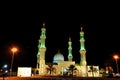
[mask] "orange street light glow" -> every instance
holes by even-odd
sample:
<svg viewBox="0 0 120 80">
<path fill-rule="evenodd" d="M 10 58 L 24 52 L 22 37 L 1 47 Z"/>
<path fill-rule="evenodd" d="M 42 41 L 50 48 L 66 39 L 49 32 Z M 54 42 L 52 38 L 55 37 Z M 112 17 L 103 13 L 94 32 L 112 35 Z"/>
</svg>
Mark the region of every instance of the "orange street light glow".
<svg viewBox="0 0 120 80">
<path fill-rule="evenodd" d="M 113 55 L 114 59 L 118 59 L 119 58 L 118 55 L 114 55 L 114 57 Z"/>
<path fill-rule="evenodd" d="M 15 47 L 14 46 L 11 50 L 13 53 L 18 51 L 19 50 Z"/>
</svg>

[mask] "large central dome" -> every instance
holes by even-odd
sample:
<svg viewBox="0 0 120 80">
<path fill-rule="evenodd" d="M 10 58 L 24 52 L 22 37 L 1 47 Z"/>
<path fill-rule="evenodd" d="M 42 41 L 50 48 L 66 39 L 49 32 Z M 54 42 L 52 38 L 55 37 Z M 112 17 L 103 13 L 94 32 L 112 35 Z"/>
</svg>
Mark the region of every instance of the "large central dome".
<svg viewBox="0 0 120 80">
<path fill-rule="evenodd" d="M 58 53 L 54 55 L 53 62 L 54 63 L 58 63 L 60 61 L 64 61 L 64 57 L 58 50 Z"/>
</svg>

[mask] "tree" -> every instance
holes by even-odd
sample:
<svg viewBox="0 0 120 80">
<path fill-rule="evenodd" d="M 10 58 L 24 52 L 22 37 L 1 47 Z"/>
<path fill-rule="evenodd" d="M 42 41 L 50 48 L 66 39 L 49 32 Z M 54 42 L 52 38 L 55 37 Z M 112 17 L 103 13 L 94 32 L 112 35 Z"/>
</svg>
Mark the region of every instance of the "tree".
<svg viewBox="0 0 120 80">
<path fill-rule="evenodd" d="M 96 74 L 94 75 L 95 77 L 98 71 L 98 69 L 97 68 L 93 68 L 93 72 Z"/>
<path fill-rule="evenodd" d="M 93 68 L 93 65 L 90 66 L 90 71 L 92 71 L 92 74 L 94 78 Z"/>
<path fill-rule="evenodd" d="M 103 68 L 101 68 L 99 72 L 101 73 L 99 74 L 105 74 L 105 69 Z"/>
<path fill-rule="evenodd" d="M 104 68 L 101 68 L 99 71 L 102 77 L 104 77 L 106 74 L 106 72 Z"/>
<path fill-rule="evenodd" d="M 45 69 L 47 69 L 47 74 L 48 72 L 51 76 L 52 73 L 56 73 L 56 68 L 52 66 L 54 65 L 51 63 L 47 65 L 49 66 Z"/>
<path fill-rule="evenodd" d="M 69 71 L 71 76 L 73 76 L 74 71 L 78 69 L 74 66 L 76 65 L 71 65 L 70 64 L 69 68 L 68 72 Z"/>
</svg>

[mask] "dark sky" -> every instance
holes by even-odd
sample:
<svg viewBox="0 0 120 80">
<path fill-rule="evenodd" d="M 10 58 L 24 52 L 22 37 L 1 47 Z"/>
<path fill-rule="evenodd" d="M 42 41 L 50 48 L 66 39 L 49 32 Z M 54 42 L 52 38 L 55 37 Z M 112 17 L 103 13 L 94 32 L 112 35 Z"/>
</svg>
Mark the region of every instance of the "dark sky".
<svg viewBox="0 0 120 80">
<path fill-rule="evenodd" d="M 120 22 L 119 7 L 116 3 L 113 7 L 112 1 L 110 4 L 106 3 L 98 4 L 97 3 L 93 5 L 94 4 L 88 5 L 86 4 L 82 5 L 78 4 L 74 5 L 70 4 L 60 4 L 48 5 L 44 3 L 44 5 L 38 4 L 42 6 L 34 6 L 29 4 L 27 5 L 17 5 L 3 6 L 1 9 L 0 21 L 1 19 L 0 27 L 1 25 L 0 34 L 0 66 L 1 66 L 6 63 L 10 65 L 11 60 L 11 56 L 10 47 L 14 46 L 14 45 L 19 47 L 19 51 L 14 57 L 14 67 L 19 66 L 29 66 L 36 67 L 36 55 L 38 50 L 37 46 L 41 31 L 42 23 L 45 22 L 46 26 L 46 45 L 47 49 L 46 54 L 46 61 L 48 62 L 52 62 L 54 54 L 55 55 L 60 49 L 60 52 L 64 55 L 65 59 L 66 60 L 67 60 L 68 48 L 68 37 L 70 36 L 72 39 L 73 50 L 73 54 L 74 58 L 72 59 L 78 63 L 80 62 L 80 55 L 79 53 L 80 45 L 79 41 L 80 37 L 79 38 L 80 27 L 81 23 L 83 25 L 83 29 L 85 33 L 85 46 L 87 51 L 86 56 L 88 65 L 98 65 L 103 66 L 105 63 L 107 61 L 111 63 L 115 63 L 114 62 L 112 58 L 113 54 L 116 53 L 120 55 L 120 41 L 119 37 L 120 33 L 120 28 L 119 30 Z"/>
</svg>

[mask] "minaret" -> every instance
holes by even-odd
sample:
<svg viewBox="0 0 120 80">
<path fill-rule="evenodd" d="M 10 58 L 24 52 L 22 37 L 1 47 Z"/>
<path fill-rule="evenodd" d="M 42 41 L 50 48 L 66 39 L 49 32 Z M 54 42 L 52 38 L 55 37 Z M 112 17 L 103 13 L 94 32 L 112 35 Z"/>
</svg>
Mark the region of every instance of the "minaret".
<svg viewBox="0 0 120 80">
<path fill-rule="evenodd" d="M 37 59 L 37 70 L 39 68 L 40 58 L 40 43 L 41 45 L 40 41 L 40 39 L 38 43 L 38 48 Z"/>
<path fill-rule="evenodd" d="M 80 48 L 80 52 L 81 58 L 80 65 L 82 66 L 86 66 L 87 64 L 86 59 L 86 55 L 85 42 L 83 29 L 81 26 L 80 37 L 80 45 L 81 43 Z"/>
<path fill-rule="evenodd" d="M 46 32 L 45 23 L 43 23 L 43 27 L 41 29 L 41 33 L 39 41 L 38 48 L 37 61 L 37 66 L 38 64 L 37 68 L 39 68 L 39 73 L 40 75 L 44 75 L 45 70 L 44 72 L 45 68 L 44 70 L 45 66 L 45 58 L 46 46 L 45 46 Z"/>
<path fill-rule="evenodd" d="M 68 45 L 68 61 L 72 61 L 73 58 L 72 53 L 72 45 L 71 38 L 69 38 Z"/>
</svg>

